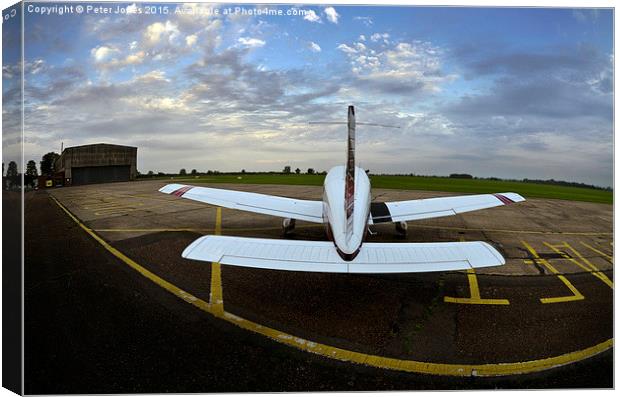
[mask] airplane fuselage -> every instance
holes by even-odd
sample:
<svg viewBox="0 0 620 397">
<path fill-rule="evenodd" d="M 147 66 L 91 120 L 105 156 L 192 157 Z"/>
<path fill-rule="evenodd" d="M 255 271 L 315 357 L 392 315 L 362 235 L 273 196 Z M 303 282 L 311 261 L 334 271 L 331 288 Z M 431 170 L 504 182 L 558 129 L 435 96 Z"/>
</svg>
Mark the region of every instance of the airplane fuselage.
<svg viewBox="0 0 620 397">
<path fill-rule="evenodd" d="M 336 166 L 331 169 L 326 176 L 324 183 L 323 204 L 323 217 L 329 238 L 333 241 L 340 256 L 345 260 L 352 261 L 359 252 L 367 231 L 371 200 L 370 181 L 364 170 L 359 167 L 355 167 L 355 180 L 353 196 L 354 208 L 348 220 L 345 202 L 345 190 L 346 166 Z"/>
</svg>

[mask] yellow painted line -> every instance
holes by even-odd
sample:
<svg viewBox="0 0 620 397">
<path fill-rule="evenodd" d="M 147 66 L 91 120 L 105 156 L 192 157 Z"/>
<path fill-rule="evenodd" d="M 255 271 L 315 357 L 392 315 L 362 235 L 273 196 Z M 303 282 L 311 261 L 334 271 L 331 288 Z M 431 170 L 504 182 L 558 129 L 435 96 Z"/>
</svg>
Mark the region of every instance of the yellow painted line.
<svg viewBox="0 0 620 397">
<path fill-rule="evenodd" d="M 115 203 L 116 204 L 98 205 L 91 205 L 82 207 L 83 209 L 88 210 L 103 210 L 110 209 L 119 208 L 119 205 Z"/>
<path fill-rule="evenodd" d="M 137 208 L 126 206 L 128 207 L 111 207 L 109 208 L 96 210 L 95 214 L 99 214 L 114 213 L 126 211 L 135 211 L 136 209 Z"/>
<path fill-rule="evenodd" d="M 481 298 L 476 275 L 474 269 L 467 269 L 467 275 L 469 284 L 470 292 L 470 298 L 462 298 L 456 297 L 444 296 L 444 302 L 448 303 L 467 304 L 492 305 L 509 305 L 509 300 L 505 299 L 493 299 Z"/>
<path fill-rule="evenodd" d="M 576 289 L 572 283 L 566 279 L 566 277 L 558 273 L 557 276 L 569 289 L 573 294 L 572 296 L 555 297 L 547 298 L 540 298 L 541 303 L 545 304 L 554 303 L 559 303 L 573 301 L 582 300 L 586 298 Z M 545 264 L 549 265 L 547 261 L 542 260 L 544 266 Z"/>
<path fill-rule="evenodd" d="M 83 200 L 71 199 L 71 201 L 76 202 L 82 206 L 89 206 L 105 204 L 111 204 L 109 203 L 105 203 L 100 200 Z"/>
<path fill-rule="evenodd" d="M 588 266 L 593 270 L 592 274 L 596 276 L 608 286 L 613 289 L 613 282 L 603 273 L 591 262 L 572 246 L 566 242 L 562 242 L 574 253 Z"/>
<path fill-rule="evenodd" d="M 470 295 L 472 299 L 480 299 L 480 294 L 478 285 L 477 280 L 474 269 L 468 269 L 467 272 L 468 279 L 470 287 Z"/>
<path fill-rule="evenodd" d="M 123 206 L 123 203 L 122 203 L 118 201 L 108 201 L 104 202 L 100 202 L 91 204 L 87 204 L 82 208 L 87 209 L 100 209 L 116 207 Z"/>
<path fill-rule="evenodd" d="M 179 201 L 178 198 L 163 195 L 163 197 L 152 197 L 146 194 L 140 194 L 136 195 L 126 195 L 122 197 L 126 197 L 144 199 L 158 201 L 163 201 L 168 203 L 172 203 L 174 202 L 178 204 L 181 203 L 184 205 L 197 207 L 204 208 L 214 208 L 206 204 L 194 203 L 188 200 Z M 163 198 L 168 197 L 170 198 Z"/>
<path fill-rule="evenodd" d="M 469 285 L 470 293 L 470 298 L 462 298 L 446 296 L 444 298 L 444 302 L 448 303 L 469 304 L 503 305 L 509 305 L 509 301 L 506 299 L 482 299 L 480 293 L 476 274 L 475 269 L 471 268 L 472 269 L 467 269 L 467 276 Z M 459 241 L 465 241 L 465 237 L 461 236 Z"/>
<path fill-rule="evenodd" d="M 176 296 L 193 305 L 201 309 L 209 312 L 210 308 L 209 304 L 199 299 L 171 283 L 151 272 L 128 257 L 109 244 L 86 226 L 59 202 L 53 195 L 52 198 L 60 208 L 84 230 L 107 250 L 119 259 L 145 277 Z"/>
<path fill-rule="evenodd" d="M 546 242 L 543 242 L 545 245 L 557 253 L 562 255 L 565 259 L 576 265 L 594 276 L 600 280 L 608 286 L 613 289 L 613 282 L 603 273 L 590 262 L 588 261 L 578 252 L 571 246 L 565 242 L 561 245 L 552 245 Z M 584 261 L 584 264 L 567 255 L 566 253 L 559 250 L 558 247 L 563 248 L 567 248 L 573 251 L 578 257 Z"/>
<path fill-rule="evenodd" d="M 108 229 L 103 228 L 99 229 L 93 229 L 93 231 L 98 232 L 190 232 L 205 233 L 209 233 L 214 231 L 214 229 L 205 229 L 183 228 L 130 228 L 112 229 Z"/>
<path fill-rule="evenodd" d="M 224 309 L 223 293 L 221 271 L 221 264 L 217 262 L 212 262 L 211 273 L 210 296 L 210 303 L 214 312 L 219 315 L 223 315 Z M 216 212 L 215 235 L 221 235 L 222 211 L 221 207 L 218 207 Z"/>
<path fill-rule="evenodd" d="M 203 311 L 250 331 L 270 338 L 283 344 L 305 351 L 341 361 L 400 371 L 438 375 L 467 376 L 497 376 L 532 373 L 574 363 L 596 355 L 613 348 L 614 339 L 612 338 L 587 348 L 553 357 L 522 362 L 491 364 L 444 364 L 398 359 L 367 354 L 344 349 L 315 342 L 292 335 L 245 319 L 225 311 L 221 312 L 215 311 L 210 304 L 194 296 L 156 275 L 140 265 L 110 245 L 79 220 L 57 200 L 52 197 L 58 206 L 84 230 L 107 250 L 119 259 L 142 275 L 173 294 Z"/>
<path fill-rule="evenodd" d="M 608 254 L 602 251 L 597 249 L 586 243 L 582 241 L 580 241 L 581 244 L 587 248 L 601 255 L 606 258 L 609 262 L 613 264 L 613 257 Z"/>
<path fill-rule="evenodd" d="M 572 293 L 572 295 L 557 297 L 544 298 L 540 298 L 541 303 L 545 304 L 558 303 L 581 300 L 586 299 L 574 286 L 571 282 L 546 260 L 540 257 L 533 247 L 525 241 L 521 241 L 526 248 L 532 255 L 535 259 L 534 260 L 536 263 L 546 267 L 562 281 L 565 285 Z"/>
<path fill-rule="evenodd" d="M 577 362 L 605 351 L 613 347 L 613 338 L 609 339 L 594 346 L 581 350 L 564 354 L 559 356 L 542 359 L 520 362 L 509 363 L 473 365 L 469 364 L 444 364 L 398 359 L 361 353 L 331 346 L 296 337 L 225 312 L 224 319 L 242 328 L 268 337 L 286 345 L 305 351 L 342 361 L 399 371 L 437 375 L 462 376 L 496 376 L 522 374 L 541 371 Z"/>
<path fill-rule="evenodd" d="M 124 215 L 134 211 L 135 210 L 119 210 L 117 211 L 112 211 L 100 213 L 101 212 L 95 212 L 94 215 L 99 216 L 109 216 Z"/>
</svg>

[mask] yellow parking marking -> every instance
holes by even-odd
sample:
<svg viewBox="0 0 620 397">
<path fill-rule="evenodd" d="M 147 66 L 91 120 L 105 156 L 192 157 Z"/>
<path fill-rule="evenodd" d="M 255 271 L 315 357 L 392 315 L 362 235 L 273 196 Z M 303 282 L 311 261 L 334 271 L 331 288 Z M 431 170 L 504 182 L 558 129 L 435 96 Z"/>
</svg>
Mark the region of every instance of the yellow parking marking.
<svg viewBox="0 0 620 397">
<path fill-rule="evenodd" d="M 599 279 L 608 286 L 613 289 L 613 283 L 610 279 L 588 260 L 584 257 L 575 249 L 567 243 L 565 242 L 559 245 L 552 245 L 546 242 L 543 242 L 545 245 L 557 253 L 561 255 L 566 259 L 588 272 Z M 571 250 L 576 256 L 580 258 L 583 263 L 575 259 L 570 257 L 567 253 L 559 250 L 559 248 L 567 248 Z"/>
<path fill-rule="evenodd" d="M 469 304 L 497 305 L 509 305 L 509 300 L 505 299 L 486 299 L 481 298 L 476 274 L 474 268 L 470 269 L 467 269 L 467 276 L 469 285 L 470 293 L 470 298 L 460 298 L 456 297 L 444 296 L 444 302 L 448 303 Z M 460 241 L 464 241 L 464 237 L 460 237 Z"/>
<path fill-rule="evenodd" d="M 208 311 L 210 310 L 209 304 L 197 298 L 171 283 L 151 272 L 128 257 L 124 254 L 113 247 L 86 226 L 59 202 L 53 195 L 52 198 L 63 211 L 85 231 L 106 249 L 116 257 L 135 270 L 142 275 L 173 294 L 187 302 L 203 310 Z"/>
<path fill-rule="evenodd" d="M 119 203 L 103 203 L 99 204 L 96 204 L 84 206 L 81 208 L 88 210 L 99 210 L 119 207 Z"/>
<path fill-rule="evenodd" d="M 580 241 L 581 244 L 587 248 L 601 255 L 606 258 L 609 262 L 613 264 L 613 257 L 608 254 L 602 251 L 597 249 L 586 243 L 582 241 Z"/>
<path fill-rule="evenodd" d="M 470 294 L 470 298 L 462 298 L 456 297 L 444 296 L 444 302 L 448 303 L 469 304 L 494 305 L 509 305 L 509 299 L 497 299 L 481 298 L 476 275 L 474 269 L 467 269 L 467 275 L 469 284 Z"/>
<path fill-rule="evenodd" d="M 558 303 L 581 300 L 586 299 L 574 286 L 571 282 L 546 260 L 540 257 L 538 253 L 534 249 L 534 248 L 525 241 L 521 241 L 526 248 L 532 255 L 534 258 L 534 262 L 540 265 L 544 266 L 548 269 L 560 279 L 573 294 L 568 296 L 545 298 L 540 298 L 541 303 L 545 304 L 552 303 Z M 530 261 L 526 261 L 526 263 L 532 263 L 531 259 Z"/>
<path fill-rule="evenodd" d="M 100 216 L 115 215 L 124 214 L 135 211 L 137 209 L 131 208 L 120 208 L 116 209 L 112 209 L 94 213 L 95 215 Z"/>
<path fill-rule="evenodd" d="M 211 269 L 210 301 L 213 309 L 218 315 L 223 315 L 224 311 L 223 291 L 222 287 L 221 264 L 213 261 Z M 218 207 L 216 213 L 215 231 L 214 232 L 215 235 L 221 235 L 222 209 Z"/>
<path fill-rule="evenodd" d="M 280 343 L 305 351 L 341 361 L 400 371 L 438 375 L 465 376 L 497 376 L 532 373 L 574 363 L 596 355 L 612 348 L 615 340 L 611 338 L 588 348 L 553 357 L 521 362 L 489 364 L 448 364 L 399 359 L 361 353 L 311 341 L 245 319 L 228 312 L 215 310 L 212 305 L 198 298 L 151 272 L 116 249 L 106 242 L 78 219 L 57 200 L 52 197 L 58 206 L 76 223 L 108 251 L 129 266 L 159 286 L 201 310 L 238 326 L 244 329 L 270 338 Z"/>
<path fill-rule="evenodd" d="M 185 228 L 137 228 L 115 229 L 108 229 L 103 228 L 99 229 L 92 229 L 96 232 L 122 232 L 120 233 L 127 232 L 188 232 L 205 233 L 209 233 L 214 231 L 214 229 L 207 229 Z"/>
<path fill-rule="evenodd" d="M 113 205 L 115 206 L 102 207 L 98 208 L 94 208 L 95 211 L 102 212 L 119 210 L 126 209 L 134 209 L 137 207 L 133 205 Z"/>
<path fill-rule="evenodd" d="M 163 198 L 167 196 L 161 195 L 164 197 L 152 197 L 151 195 L 145 194 L 131 195 L 129 194 L 124 197 L 137 198 L 158 201 L 162 201 L 170 203 L 175 202 L 175 205 L 180 204 L 180 203 L 184 205 L 197 207 L 204 208 L 209 208 L 210 206 L 206 204 L 196 203 L 192 202 L 188 200 L 179 201 L 178 198 L 168 196 L 168 198 Z"/>
</svg>

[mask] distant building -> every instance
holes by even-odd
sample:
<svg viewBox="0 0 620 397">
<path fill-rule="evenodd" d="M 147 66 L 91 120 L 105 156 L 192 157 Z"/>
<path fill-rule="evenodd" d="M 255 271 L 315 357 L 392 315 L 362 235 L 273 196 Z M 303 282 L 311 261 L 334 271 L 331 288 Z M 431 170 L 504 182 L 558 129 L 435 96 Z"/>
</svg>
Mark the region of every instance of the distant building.
<svg viewBox="0 0 620 397">
<path fill-rule="evenodd" d="M 53 180 L 62 180 L 64 185 L 77 185 L 135 180 L 136 176 L 137 147 L 100 143 L 96 144 L 65 148 L 55 164 L 56 174 Z"/>
</svg>

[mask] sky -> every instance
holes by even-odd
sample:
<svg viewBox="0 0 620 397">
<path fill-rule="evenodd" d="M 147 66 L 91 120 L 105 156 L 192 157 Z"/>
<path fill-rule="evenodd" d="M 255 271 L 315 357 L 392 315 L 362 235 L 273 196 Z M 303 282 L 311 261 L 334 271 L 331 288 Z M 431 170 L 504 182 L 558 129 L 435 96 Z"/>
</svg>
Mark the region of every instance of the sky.
<svg viewBox="0 0 620 397">
<path fill-rule="evenodd" d="M 44 153 L 64 147 L 99 142 L 138 146 L 138 171 L 178 172 L 179 168 L 228 171 L 281 171 L 286 165 L 323 171 L 345 162 L 346 128 L 341 125 L 309 125 L 308 121 L 345 121 L 348 104 L 356 106 L 357 121 L 400 126 L 400 130 L 360 125 L 357 131 L 357 164 L 376 173 L 410 173 L 426 175 L 470 174 L 481 177 L 556 179 L 613 187 L 613 15 L 611 9 L 336 6 L 319 5 L 241 6 L 244 10 L 281 10 L 283 16 L 234 12 L 235 5 L 168 3 L 168 11 L 143 3 L 77 3 L 94 7 L 88 12 L 43 15 L 25 8 L 25 159 L 39 160 Z M 10 80 L 19 71 L 19 60 L 8 58 L 3 66 L 3 94 L 10 95 Z M 110 8 L 111 13 L 94 12 L 99 5 Z M 117 4 L 125 12 L 116 14 Z"/>
</svg>

